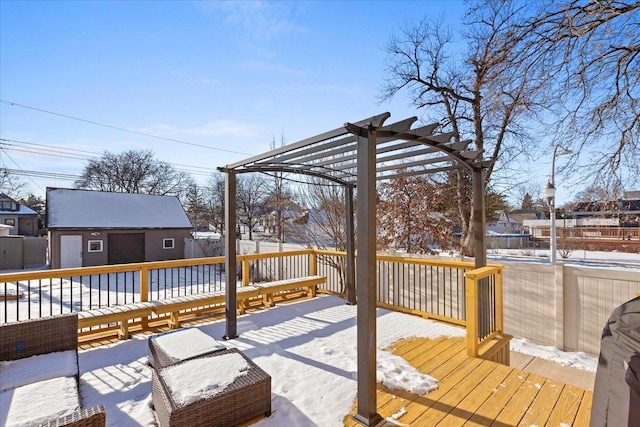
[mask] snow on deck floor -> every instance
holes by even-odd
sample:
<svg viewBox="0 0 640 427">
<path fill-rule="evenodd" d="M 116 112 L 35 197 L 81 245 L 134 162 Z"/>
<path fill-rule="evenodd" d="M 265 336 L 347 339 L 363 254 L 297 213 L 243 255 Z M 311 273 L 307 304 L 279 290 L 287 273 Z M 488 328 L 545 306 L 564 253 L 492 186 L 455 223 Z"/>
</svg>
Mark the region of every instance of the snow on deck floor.
<svg viewBox="0 0 640 427">
<path fill-rule="evenodd" d="M 357 307 L 346 305 L 343 299 L 332 296 L 321 296 L 312 299 L 284 305 L 238 317 L 239 338 L 223 343 L 229 347 L 237 347 L 272 377 L 272 415 L 255 423 L 257 427 L 292 425 L 301 426 L 341 426 L 345 415 L 351 410 L 356 394 L 356 313 Z M 80 351 L 81 389 L 84 408 L 103 403 L 106 408 L 108 425 L 155 425 L 151 406 L 151 372 L 147 364 L 147 336 L 137 334 L 129 341 Z M 413 337 L 465 336 L 465 329 L 379 308 L 377 314 L 378 349 L 382 349 L 402 338 Z M 389 387 L 419 390 L 429 390 L 436 386 L 437 378 L 433 379 L 416 371 L 402 359 L 379 350 L 377 378 Z M 217 339 L 226 334 L 224 319 L 197 327 L 203 332 Z M 559 352 L 556 357 L 560 361 L 564 356 Z"/>
</svg>

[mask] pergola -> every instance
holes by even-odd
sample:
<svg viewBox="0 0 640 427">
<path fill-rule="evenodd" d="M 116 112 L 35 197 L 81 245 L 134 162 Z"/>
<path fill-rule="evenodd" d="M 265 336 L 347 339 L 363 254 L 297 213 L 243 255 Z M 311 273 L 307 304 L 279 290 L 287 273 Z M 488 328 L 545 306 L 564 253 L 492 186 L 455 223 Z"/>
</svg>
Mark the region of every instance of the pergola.
<svg viewBox="0 0 640 427">
<path fill-rule="evenodd" d="M 483 174 L 488 163 L 482 159 L 482 150 L 466 150 L 471 141 L 456 141 L 453 133 L 435 133 L 438 123 L 411 129 L 418 118 L 414 117 L 384 125 L 391 113 L 383 113 L 321 134 L 217 169 L 226 173 L 225 185 L 226 305 L 226 339 L 237 338 L 236 285 L 236 237 L 233 231 L 236 227 L 236 174 L 255 172 L 270 173 L 292 173 L 321 178 L 345 187 L 347 246 L 347 303 L 357 304 L 357 386 L 358 406 L 355 419 L 363 425 L 375 425 L 381 420 L 376 403 L 376 232 L 376 181 L 391 179 L 395 177 L 430 174 L 463 168 L 471 172 L 473 178 L 475 267 L 486 266 Z M 354 235 L 354 191 L 357 187 L 357 241 Z"/>
</svg>

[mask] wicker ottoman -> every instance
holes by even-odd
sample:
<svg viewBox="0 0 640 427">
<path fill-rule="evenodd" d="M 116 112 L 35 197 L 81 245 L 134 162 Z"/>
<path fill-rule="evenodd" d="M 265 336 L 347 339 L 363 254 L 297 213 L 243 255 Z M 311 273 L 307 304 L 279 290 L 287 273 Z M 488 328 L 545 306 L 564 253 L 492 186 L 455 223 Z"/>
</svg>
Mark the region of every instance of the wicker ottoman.
<svg viewBox="0 0 640 427">
<path fill-rule="evenodd" d="M 208 335 L 196 328 L 184 328 L 181 329 L 155 335 L 148 339 L 148 360 L 150 365 L 157 369 L 172 365 L 190 359 L 203 356 L 227 348 L 209 335 Z"/>
<path fill-rule="evenodd" d="M 193 363 L 194 360 L 205 358 L 215 358 L 228 354 L 236 353 L 246 360 L 248 367 L 246 374 L 238 377 L 229 385 L 216 395 L 198 400 L 186 405 L 177 404 L 174 396 L 163 378 L 163 371 L 171 367 L 152 368 L 152 399 L 159 425 L 163 427 L 167 426 L 212 427 L 221 426 L 230 427 L 263 415 L 268 417 L 271 413 L 271 377 L 237 349 L 231 348 L 206 355 L 199 358 L 182 361 L 179 365 Z"/>
</svg>

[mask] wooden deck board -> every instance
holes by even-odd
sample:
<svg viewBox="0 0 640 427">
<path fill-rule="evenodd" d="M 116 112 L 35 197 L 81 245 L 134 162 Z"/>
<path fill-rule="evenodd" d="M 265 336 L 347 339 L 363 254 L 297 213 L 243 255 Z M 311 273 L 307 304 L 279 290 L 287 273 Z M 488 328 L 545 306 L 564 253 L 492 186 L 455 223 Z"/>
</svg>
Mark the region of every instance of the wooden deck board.
<svg viewBox="0 0 640 427">
<path fill-rule="evenodd" d="M 576 418 L 580 405 L 584 398 L 585 390 L 569 385 L 565 385 L 561 395 L 556 404 L 548 420 L 547 425 L 553 426 L 565 424 L 566 425 L 572 425 Z"/>
<path fill-rule="evenodd" d="M 504 410 L 512 399 L 517 390 L 524 384 L 529 374 L 515 370 L 502 364 L 498 369 L 507 371 L 507 376 L 499 383 L 489 384 L 493 386 L 492 393 L 480 406 L 464 425 L 465 427 L 476 426 L 486 426 L 496 419 L 500 413 Z"/>
<path fill-rule="evenodd" d="M 536 388 L 540 387 L 532 403 L 527 410 L 521 422 L 524 425 L 545 425 L 549 418 L 551 411 L 555 407 L 564 387 L 564 384 L 546 379 L 539 385 L 535 384 Z"/>
<path fill-rule="evenodd" d="M 412 340 L 404 340 L 388 347 L 422 372 L 438 379 L 438 389 L 421 396 L 402 390 L 391 390 L 379 383 L 376 397 L 378 412 L 382 417 L 391 420 L 387 425 L 418 426 L 491 426 L 503 427 L 523 425 L 554 426 L 565 425 L 578 427 L 588 425 L 593 393 L 588 391 L 537 375 L 485 360 L 471 358 L 466 355 L 464 338 L 440 338 L 432 340 L 421 338 Z M 360 425 L 352 419 L 358 407 L 354 404 L 353 411 L 343 419 L 345 427 L 355 427 Z"/>
</svg>

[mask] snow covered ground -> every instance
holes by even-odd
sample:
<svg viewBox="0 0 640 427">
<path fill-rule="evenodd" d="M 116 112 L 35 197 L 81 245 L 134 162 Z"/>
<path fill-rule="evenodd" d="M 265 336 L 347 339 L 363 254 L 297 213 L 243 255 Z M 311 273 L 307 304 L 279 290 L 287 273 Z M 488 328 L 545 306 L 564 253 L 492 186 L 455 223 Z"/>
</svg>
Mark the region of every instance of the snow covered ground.
<svg viewBox="0 0 640 427">
<path fill-rule="evenodd" d="M 300 427 L 311 426 L 341 426 L 344 417 L 351 410 L 356 394 L 356 306 L 346 305 L 343 299 L 327 295 L 244 315 L 238 318 L 239 338 L 223 342 L 226 346 L 240 349 L 272 377 L 272 416 L 255 423 L 257 427 L 292 425 Z M 83 405 L 87 407 L 103 403 L 106 407 L 108 425 L 155 425 L 151 406 L 151 372 L 147 364 L 147 336 L 135 335 L 132 339 L 111 345 L 81 351 L 79 357 Z M 400 388 L 423 392 L 437 387 L 437 379 L 422 375 L 402 359 L 383 349 L 397 340 L 408 337 L 465 336 L 465 329 L 379 308 L 377 314 L 378 348 L 378 381 L 391 388 Z M 565 365 L 591 370 L 597 365 L 594 357 L 584 354 L 568 353 L 515 340 L 516 350 L 548 359 Z M 214 321 L 197 327 L 201 331 L 218 340 L 225 332 L 225 321 Z"/>
<path fill-rule="evenodd" d="M 593 251 L 576 250 L 571 252 L 567 258 L 562 258 L 558 253 L 557 261 L 570 265 L 579 265 L 595 267 L 606 267 L 630 269 L 636 269 L 640 270 L 640 253 Z M 487 254 L 488 259 L 495 262 L 509 262 L 507 261 L 549 263 L 550 251 L 538 249 L 534 250 L 510 249 L 500 249 L 496 250 L 488 249 Z"/>
</svg>

